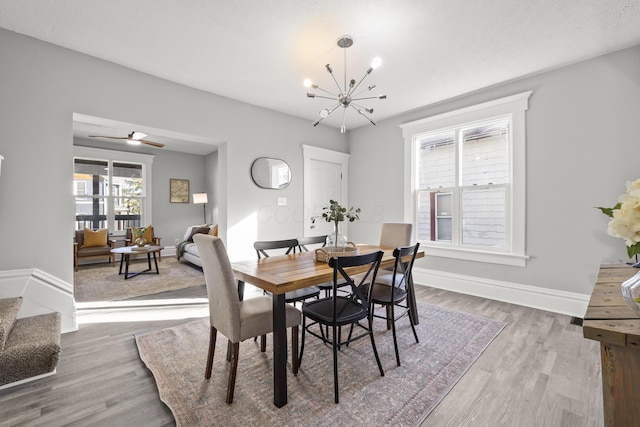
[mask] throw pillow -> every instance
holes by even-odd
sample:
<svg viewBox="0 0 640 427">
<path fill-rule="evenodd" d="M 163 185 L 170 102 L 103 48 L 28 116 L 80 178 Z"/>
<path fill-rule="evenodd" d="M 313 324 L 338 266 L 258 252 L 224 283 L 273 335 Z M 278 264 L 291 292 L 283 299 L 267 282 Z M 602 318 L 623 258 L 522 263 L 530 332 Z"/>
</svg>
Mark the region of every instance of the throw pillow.
<svg viewBox="0 0 640 427">
<path fill-rule="evenodd" d="M 210 234 L 217 237 L 218 235 L 218 225 L 216 224 L 215 226 L 214 224 L 209 233 Z"/>
<path fill-rule="evenodd" d="M 186 241 L 193 242 L 193 235 L 198 234 L 208 234 L 210 229 L 208 228 L 210 227 L 193 227 L 191 231 L 190 235 Z"/>
<path fill-rule="evenodd" d="M 142 236 L 148 243 L 152 244 L 154 235 L 153 230 L 153 226 L 149 225 L 151 226 L 146 227 L 144 232 Z M 137 232 L 138 233 L 140 229 L 136 227 L 132 227 L 132 235 L 134 242 L 138 236 Z"/>
<path fill-rule="evenodd" d="M 84 242 L 82 248 L 103 246 L 107 245 L 108 231 L 109 230 L 105 229 L 94 231 L 88 228 L 84 228 Z"/>
</svg>

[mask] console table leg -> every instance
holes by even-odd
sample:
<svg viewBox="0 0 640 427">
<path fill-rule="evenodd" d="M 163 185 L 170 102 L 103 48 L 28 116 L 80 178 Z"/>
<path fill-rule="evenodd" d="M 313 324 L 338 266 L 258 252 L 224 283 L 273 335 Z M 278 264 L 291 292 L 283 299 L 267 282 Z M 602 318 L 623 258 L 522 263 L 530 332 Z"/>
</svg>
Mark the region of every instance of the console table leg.
<svg viewBox="0 0 640 427">
<path fill-rule="evenodd" d="M 640 396 L 640 365 L 639 350 L 607 343 L 601 343 L 602 375 L 604 426 L 611 427 L 640 426 L 640 406 L 638 402 L 638 396 Z"/>
</svg>

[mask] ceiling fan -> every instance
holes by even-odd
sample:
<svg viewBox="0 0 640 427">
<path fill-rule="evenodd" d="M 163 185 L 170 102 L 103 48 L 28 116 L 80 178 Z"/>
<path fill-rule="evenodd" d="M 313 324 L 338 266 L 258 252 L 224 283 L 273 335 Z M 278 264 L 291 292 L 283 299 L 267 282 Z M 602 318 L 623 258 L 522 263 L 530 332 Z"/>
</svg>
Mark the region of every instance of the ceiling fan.
<svg viewBox="0 0 640 427">
<path fill-rule="evenodd" d="M 134 145 L 145 144 L 160 148 L 164 147 L 164 144 L 159 143 L 143 139 L 148 135 L 145 133 L 133 131 L 128 136 L 124 137 L 105 136 L 97 135 L 88 135 L 89 137 L 98 138 L 105 138 L 122 140 L 126 140 L 130 144 Z"/>
</svg>

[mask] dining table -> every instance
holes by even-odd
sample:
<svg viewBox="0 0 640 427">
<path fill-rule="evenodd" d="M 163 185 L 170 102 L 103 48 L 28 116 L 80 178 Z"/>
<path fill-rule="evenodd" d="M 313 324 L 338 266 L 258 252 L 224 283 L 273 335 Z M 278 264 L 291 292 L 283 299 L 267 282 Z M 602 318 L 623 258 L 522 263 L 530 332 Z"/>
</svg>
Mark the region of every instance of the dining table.
<svg viewBox="0 0 640 427">
<path fill-rule="evenodd" d="M 333 269 L 325 262 L 315 260 L 315 251 L 305 252 L 254 259 L 232 263 L 234 276 L 238 282 L 238 292 L 241 299 L 243 298 L 245 282 L 271 293 L 272 298 L 273 314 L 273 401 L 277 408 L 287 405 L 287 339 L 285 315 L 285 293 L 310 286 L 333 281 Z M 383 247 L 372 245 L 361 244 L 357 246 L 359 255 L 381 250 L 384 254 L 380 265 L 380 269 L 393 267 L 395 260 L 393 255 L 394 247 Z M 408 304 L 411 304 L 413 316 L 412 320 L 417 324 L 418 320 L 413 283 L 410 276 L 407 287 L 408 297 Z M 353 267 L 348 270 L 349 274 L 354 274 L 366 271 L 367 266 Z M 424 258 L 424 251 L 418 251 L 416 258 Z"/>
</svg>

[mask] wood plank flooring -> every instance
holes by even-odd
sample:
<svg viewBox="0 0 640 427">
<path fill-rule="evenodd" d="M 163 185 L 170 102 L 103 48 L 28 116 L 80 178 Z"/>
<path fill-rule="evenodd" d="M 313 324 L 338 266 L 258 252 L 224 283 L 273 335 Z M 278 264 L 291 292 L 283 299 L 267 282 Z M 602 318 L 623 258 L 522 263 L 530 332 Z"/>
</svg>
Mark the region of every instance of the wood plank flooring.
<svg viewBox="0 0 640 427">
<path fill-rule="evenodd" d="M 599 352 L 599 343 L 582 338 L 582 327 L 571 324 L 571 317 L 426 287 L 417 286 L 417 296 L 420 301 L 504 321 L 509 324 L 423 423 L 421 427 L 438 426 L 594 426 L 603 426 Z M 0 391 L 0 426 L 175 426 L 171 412 L 159 399 L 154 379 L 139 358 L 133 334 L 159 329 L 208 315 L 206 305 L 176 309 L 157 307 L 87 311 L 79 313 L 80 330 L 62 336 L 62 356 L 55 376 Z M 175 299 L 207 297 L 203 286 L 147 297 L 135 298 L 139 302 L 170 297 Z"/>
</svg>

